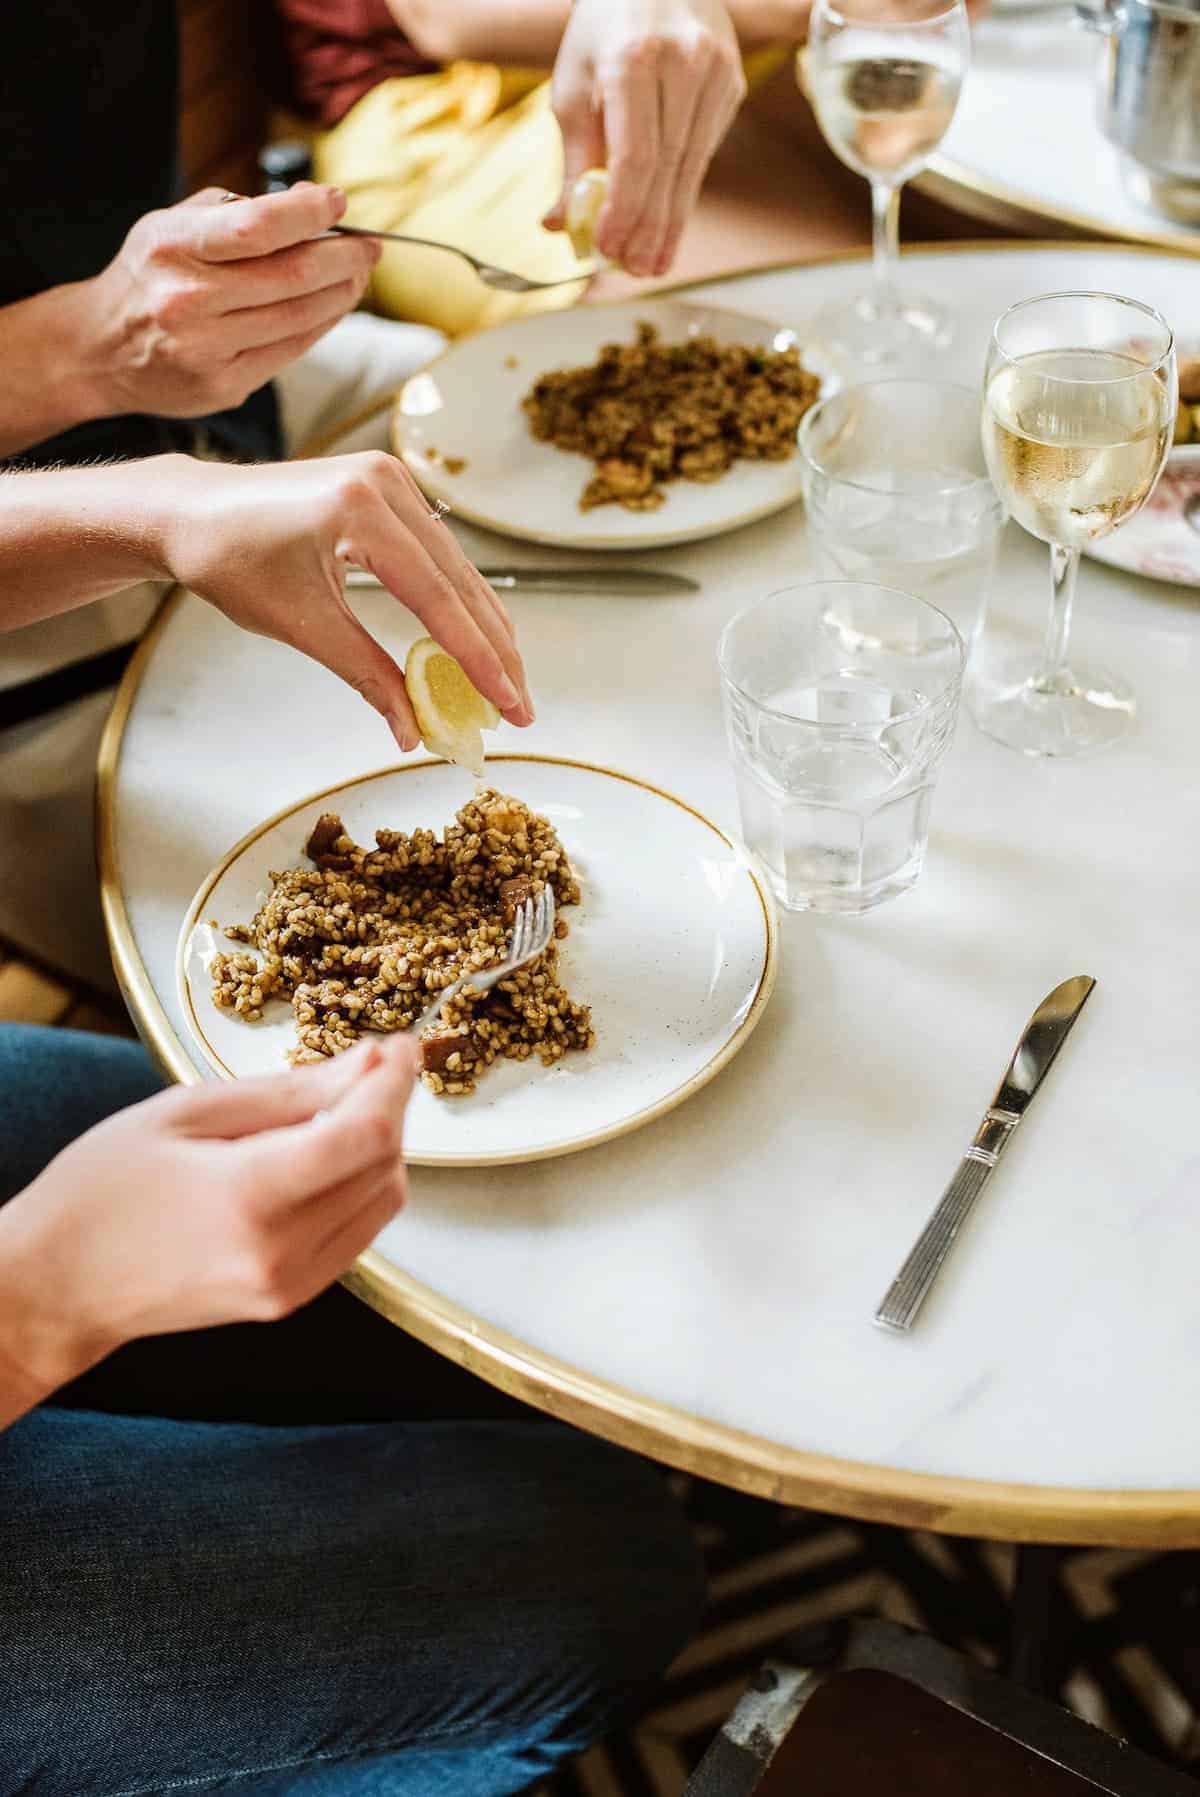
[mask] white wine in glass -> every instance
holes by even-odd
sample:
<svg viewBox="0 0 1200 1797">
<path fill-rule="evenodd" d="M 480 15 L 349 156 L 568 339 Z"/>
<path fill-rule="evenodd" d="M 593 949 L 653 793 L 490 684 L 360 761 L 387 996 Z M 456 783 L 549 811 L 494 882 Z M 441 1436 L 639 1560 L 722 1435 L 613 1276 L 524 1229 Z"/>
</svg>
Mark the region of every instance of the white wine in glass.
<svg viewBox="0 0 1200 1797">
<path fill-rule="evenodd" d="M 825 139 L 842 162 L 871 183 L 875 274 L 872 287 L 850 304 L 826 309 L 817 331 L 835 358 L 856 369 L 910 368 L 923 353 L 949 342 L 952 324 L 943 307 L 931 299 L 905 291 L 897 276 L 899 195 L 903 183 L 923 168 L 952 122 L 969 59 L 969 23 L 960 0 L 814 0 L 807 47 L 801 52 L 800 75 Z"/>
<path fill-rule="evenodd" d="M 1157 480 L 1170 445 L 1176 412 L 1176 376 L 1172 332 L 1150 307 L 1117 296 L 1082 293 L 1049 295 L 1010 307 L 994 329 L 985 378 L 983 443 L 993 483 L 1015 519 L 1051 548 L 1051 606 L 1041 653 L 1032 667 L 990 671 L 985 685 L 973 680 L 970 707 L 981 727 L 1007 744 L 1033 754 L 1064 755 L 1103 745 L 1122 734 L 1135 710 L 1132 692 L 1120 676 L 1078 664 L 1067 657 L 1080 549 L 1118 528 L 1144 504 Z"/>
</svg>

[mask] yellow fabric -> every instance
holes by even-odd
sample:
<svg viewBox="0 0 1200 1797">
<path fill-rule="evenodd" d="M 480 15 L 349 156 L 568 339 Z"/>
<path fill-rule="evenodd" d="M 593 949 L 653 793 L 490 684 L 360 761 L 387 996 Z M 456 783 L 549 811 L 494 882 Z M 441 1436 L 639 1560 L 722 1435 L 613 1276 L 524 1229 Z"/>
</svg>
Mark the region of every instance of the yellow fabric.
<svg viewBox="0 0 1200 1797">
<path fill-rule="evenodd" d="M 348 194 L 350 221 L 376 229 L 400 230 L 457 246 L 540 281 L 570 277 L 579 266 L 565 234 L 545 231 L 539 222 L 556 200 L 562 181 L 562 142 L 550 103 L 550 85 L 542 73 L 459 62 L 431 75 L 389 78 L 369 91 L 336 127 L 313 138 L 314 177 L 340 185 Z M 509 295 L 483 288 L 466 263 L 434 251 L 385 244 L 367 298 L 368 305 L 386 315 L 427 324 L 456 337 L 529 313 L 567 308 L 586 290 L 582 280 L 545 294 Z M 772 75 L 789 53 L 784 49 L 761 52 L 747 62 L 747 78 L 755 87 Z"/>
</svg>

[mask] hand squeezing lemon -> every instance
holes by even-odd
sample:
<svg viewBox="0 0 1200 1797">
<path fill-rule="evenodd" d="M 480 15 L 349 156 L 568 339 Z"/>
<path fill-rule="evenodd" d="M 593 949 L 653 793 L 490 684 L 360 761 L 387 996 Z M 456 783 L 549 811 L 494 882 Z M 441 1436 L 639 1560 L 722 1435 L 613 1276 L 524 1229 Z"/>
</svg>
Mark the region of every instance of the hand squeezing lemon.
<svg viewBox="0 0 1200 1797">
<path fill-rule="evenodd" d="M 430 752 L 466 768 L 481 780 L 485 763 L 482 731 L 498 728 L 501 713 L 477 691 L 457 661 L 428 636 L 412 644 L 405 665 L 406 686 L 424 745 Z"/>
<path fill-rule="evenodd" d="M 597 269 L 611 267 L 611 260 L 595 249 L 594 234 L 608 191 L 608 170 L 597 168 L 587 171 L 578 178 L 571 191 L 565 214 L 565 227 L 575 255 L 581 261 L 593 261 Z"/>
</svg>

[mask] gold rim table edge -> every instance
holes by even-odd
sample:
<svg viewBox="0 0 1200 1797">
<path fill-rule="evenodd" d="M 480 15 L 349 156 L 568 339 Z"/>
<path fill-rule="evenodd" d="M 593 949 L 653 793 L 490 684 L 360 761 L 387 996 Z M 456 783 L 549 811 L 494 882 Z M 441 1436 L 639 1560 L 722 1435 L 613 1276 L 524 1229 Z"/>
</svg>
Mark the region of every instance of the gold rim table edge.
<svg viewBox="0 0 1200 1797">
<path fill-rule="evenodd" d="M 527 1151 L 519 1155 L 409 1155 L 409 1165 L 433 1168 L 479 1168 L 530 1163 L 585 1151 L 631 1133 L 672 1112 L 710 1083 L 735 1057 L 759 1024 L 775 986 L 779 961 L 779 930 L 773 903 L 753 867 L 746 862 L 745 870 L 760 904 L 763 927 L 763 962 L 754 996 L 735 1030 L 706 1064 L 669 1095 L 620 1122 L 565 1144 Z M 236 1077 L 209 1040 L 200 1021 L 187 972 L 187 946 L 212 893 L 224 874 L 250 847 L 278 825 L 320 801 L 383 778 L 443 765 L 436 758 L 392 765 L 324 788 L 280 809 L 244 835 L 207 874 L 189 906 L 180 930 L 175 957 L 177 996 L 193 1024 L 198 1047 L 213 1068 L 227 1079 Z M 487 756 L 487 768 L 514 762 L 571 767 L 637 786 L 678 807 L 709 830 L 736 855 L 738 846 L 703 813 L 677 796 L 635 775 L 567 757 L 518 751 Z M 183 1050 L 183 1083 L 198 1083 L 200 1076 L 163 1014 L 174 1044 Z"/>
<path fill-rule="evenodd" d="M 1121 1490 L 1031 1485 L 908 1471 L 791 1448 L 682 1411 L 593 1377 L 481 1320 L 368 1249 L 342 1279 L 348 1290 L 416 1338 L 509 1395 L 570 1424 L 680 1470 L 774 1501 L 903 1527 L 1011 1541 L 1160 1549 L 1200 1547 L 1200 1490 Z M 102 910 L 117 977 L 139 1034 L 155 1061 L 174 1079 L 178 1043 L 137 950 L 121 890 L 116 845 L 115 781 L 127 719 L 154 647 L 183 595 L 176 587 L 166 597 L 125 670 L 103 732 L 97 763 L 97 847 Z M 1006 252 L 1021 248 L 1089 253 L 1102 247 L 1191 259 L 1188 250 L 1136 243 L 1013 239 L 907 245 L 904 253 Z M 855 250 L 796 264 L 742 270 L 708 282 L 687 282 L 671 292 L 702 288 L 761 273 L 866 260 L 870 251 Z"/>
<path fill-rule="evenodd" d="M 1200 256 L 1200 231 L 1191 234 L 1182 228 L 1172 231 L 1166 223 L 1160 231 L 1149 225 L 1131 237 L 1114 230 L 1104 219 L 1070 209 L 1047 205 L 1017 188 L 975 174 L 967 165 L 937 154 L 909 184 L 929 198 L 997 226 L 1018 231 L 1056 232 L 1064 229 L 1109 247 L 1131 247 L 1184 255 L 1193 258 Z M 1053 236 L 1039 237 L 1034 242 L 1055 243 Z"/>
</svg>

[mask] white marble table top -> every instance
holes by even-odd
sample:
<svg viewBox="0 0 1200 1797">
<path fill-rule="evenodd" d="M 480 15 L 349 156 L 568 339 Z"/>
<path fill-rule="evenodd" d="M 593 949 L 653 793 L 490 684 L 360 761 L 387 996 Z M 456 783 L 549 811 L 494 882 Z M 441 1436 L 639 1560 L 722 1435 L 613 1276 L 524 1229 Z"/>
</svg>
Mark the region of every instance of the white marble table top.
<svg viewBox="0 0 1200 1797">
<path fill-rule="evenodd" d="M 1075 23 L 1072 12 L 1052 10 L 1041 16 L 1013 16 L 1000 5 L 973 25 L 972 63 L 952 127 L 916 186 L 974 216 L 1023 229 L 1040 219 L 1072 236 L 1083 233 L 1168 245 L 1200 254 L 1200 229 L 1166 219 L 1125 189 L 1119 155 L 1102 133 L 1096 116 L 1101 38 Z"/>
<path fill-rule="evenodd" d="M 1022 760 L 962 723 L 939 786 L 927 872 L 915 892 L 861 920 L 785 916 L 779 988 L 754 1039 L 710 1088 L 651 1128 L 576 1157 L 493 1171 L 417 1171 L 409 1209 L 382 1236 L 374 1262 L 403 1289 L 392 1311 L 480 1371 L 597 1430 L 750 1488 L 852 1512 L 1030 1539 L 1200 1541 L 1200 1139 L 1196 1095 L 1200 1062 L 1200 596 L 1084 564 L 1079 631 L 1132 679 L 1143 706 L 1128 742 L 1101 758 L 1054 765 Z M 112 783 L 112 850 L 130 934 L 118 945 L 141 1024 L 183 1036 L 173 977 L 176 937 L 188 900 L 208 869 L 245 830 L 292 799 L 395 758 L 383 726 L 348 690 L 299 655 L 240 633 L 189 597 L 160 631 L 131 702 Z M 719 627 L 744 601 L 807 573 L 803 516 L 797 512 L 661 559 L 703 581 L 698 597 L 664 601 L 536 596 L 514 602 L 540 717 L 521 745 L 644 773 L 736 830 L 735 797 L 720 725 L 714 646 Z M 911 1339 L 874 1329 L 872 1310 L 970 1137 L 1028 1013 L 1047 990 L 1074 972 L 1092 972 L 1100 984 Z M 1200 265 L 1111 248 L 1029 249 L 914 255 L 906 271 L 960 306 L 964 323 L 947 371 L 975 381 L 990 319 L 1021 293 L 1087 285 L 1132 292 L 1200 318 Z M 712 297 L 792 323 L 863 276 L 853 262 L 737 279 Z M 1044 549 L 1010 526 L 999 589 L 1045 580 Z M 414 631 L 393 601 L 364 594 L 361 615 L 399 655 Z M 479 558 L 539 554 L 463 533 Z"/>
</svg>

